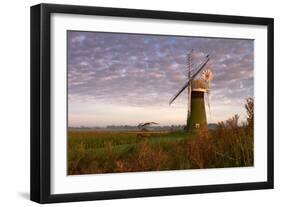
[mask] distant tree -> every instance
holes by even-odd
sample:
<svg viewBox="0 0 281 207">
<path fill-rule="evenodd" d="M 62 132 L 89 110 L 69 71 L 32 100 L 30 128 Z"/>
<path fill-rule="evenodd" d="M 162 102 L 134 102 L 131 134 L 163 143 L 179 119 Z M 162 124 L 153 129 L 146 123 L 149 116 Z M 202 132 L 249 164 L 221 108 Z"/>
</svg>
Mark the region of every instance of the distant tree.
<svg viewBox="0 0 281 207">
<path fill-rule="evenodd" d="M 137 126 L 140 130 L 144 131 L 148 131 L 149 130 L 145 127 L 148 127 L 154 125 L 158 125 L 158 123 L 154 122 L 147 122 L 145 123 L 141 123 L 137 125 L 139 126 Z"/>
<path fill-rule="evenodd" d="M 245 106 L 247 113 L 247 123 L 248 127 L 252 128 L 254 123 L 254 102 L 253 98 L 250 97 L 246 99 L 246 103 Z"/>
</svg>

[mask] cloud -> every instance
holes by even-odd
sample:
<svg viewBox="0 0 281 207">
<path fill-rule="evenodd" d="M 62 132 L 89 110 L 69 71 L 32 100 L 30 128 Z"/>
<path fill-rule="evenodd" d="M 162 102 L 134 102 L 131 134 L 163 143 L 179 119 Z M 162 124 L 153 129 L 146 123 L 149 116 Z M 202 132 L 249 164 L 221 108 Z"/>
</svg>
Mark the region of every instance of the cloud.
<svg viewBox="0 0 281 207">
<path fill-rule="evenodd" d="M 253 40 L 208 38 L 169 36 L 126 34 L 94 32 L 78 32 L 72 31 L 68 33 L 68 81 L 69 105 L 78 108 L 81 102 L 114 104 L 119 106 L 142 107 L 166 107 L 170 99 L 187 80 L 187 59 L 186 54 L 194 47 L 194 51 L 192 59 L 195 67 L 199 64 L 204 55 L 208 53 L 211 59 L 206 67 L 211 68 L 215 76 L 211 86 L 211 99 L 217 100 L 211 105 L 220 104 L 224 107 L 231 107 L 231 103 L 239 102 L 249 96 L 253 96 Z M 187 96 L 184 92 L 174 103 L 182 108 L 186 107 Z"/>
</svg>

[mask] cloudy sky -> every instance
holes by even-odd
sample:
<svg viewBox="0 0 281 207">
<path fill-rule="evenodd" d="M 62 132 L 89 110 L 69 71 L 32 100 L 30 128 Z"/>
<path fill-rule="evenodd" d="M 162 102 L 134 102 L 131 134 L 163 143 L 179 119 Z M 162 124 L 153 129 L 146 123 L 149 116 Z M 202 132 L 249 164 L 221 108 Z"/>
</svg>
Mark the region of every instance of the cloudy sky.
<svg viewBox="0 0 281 207">
<path fill-rule="evenodd" d="M 186 123 L 187 97 L 187 91 L 183 92 L 170 106 L 169 101 L 187 80 L 187 53 L 193 48 L 193 62 L 195 66 L 199 63 L 205 54 L 210 54 L 210 60 L 206 67 L 211 69 L 215 75 L 211 85 L 210 102 L 211 114 L 206 107 L 208 123 L 214 123 L 224 120 L 235 114 L 239 114 L 242 122 L 246 115 L 244 107 L 245 99 L 249 96 L 253 97 L 253 50 L 254 44 L 253 40 L 210 38 L 148 35 L 68 31 L 68 108 L 69 126 L 96 126 L 119 125 L 135 125 L 141 122 L 154 121 L 161 125 L 182 124 Z"/>
</svg>

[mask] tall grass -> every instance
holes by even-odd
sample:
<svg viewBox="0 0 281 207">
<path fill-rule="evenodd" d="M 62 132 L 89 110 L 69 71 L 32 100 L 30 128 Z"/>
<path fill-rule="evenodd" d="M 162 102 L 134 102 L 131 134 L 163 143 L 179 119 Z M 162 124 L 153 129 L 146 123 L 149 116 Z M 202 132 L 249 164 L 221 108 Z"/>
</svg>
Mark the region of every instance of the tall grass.
<svg viewBox="0 0 281 207">
<path fill-rule="evenodd" d="M 220 125 L 217 130 L 213 130 L 208 133 L 200 133 L 197 137 L 175 140 L 166 140 L 157 142 L 156 144 L 147 138 L 141 139 L 136 144 L 128 145 L 114 145 L 110 142 L 106 143 L 104 148 L 89 147 L 88 143 L 73 145 L 69 148 L 68 157 L 68 174 L 75 174 L 104 173 L 145 171 L 164 170 L 193 169 L 234 167 L 253 166 L 253 136 L 247 133 L 246 127 L 229 128 L 227 125 Z M 94 144 L 90 146 L 96 146 Z"/>
</svg>

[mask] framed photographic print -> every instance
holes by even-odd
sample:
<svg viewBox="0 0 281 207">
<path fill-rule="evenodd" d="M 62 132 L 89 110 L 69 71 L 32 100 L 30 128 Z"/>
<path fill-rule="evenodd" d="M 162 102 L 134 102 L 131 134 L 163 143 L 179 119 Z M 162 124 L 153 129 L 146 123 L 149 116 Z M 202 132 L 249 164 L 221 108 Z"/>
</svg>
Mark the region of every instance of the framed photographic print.
<svg viewBox="0 0 281 207">
<path fill-rule="evenodd" d="M 273 18 L 232 16 L 113 8 L 44 4 L 31 6 L 31 200 L 42 203 L 94 200 L 216 192 L 273 188 L 273 29 Z"/>
</svg>

